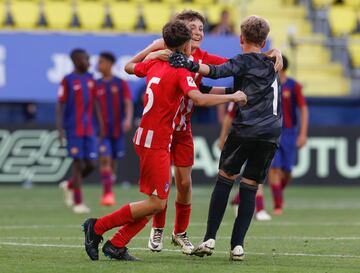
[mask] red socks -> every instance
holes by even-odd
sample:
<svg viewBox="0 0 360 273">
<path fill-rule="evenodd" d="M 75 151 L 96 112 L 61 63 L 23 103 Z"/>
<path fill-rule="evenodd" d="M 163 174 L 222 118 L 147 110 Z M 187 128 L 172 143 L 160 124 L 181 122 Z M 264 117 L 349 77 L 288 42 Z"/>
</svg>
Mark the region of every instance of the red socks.
<svg viewBox="0 0 360 273">
<path fill-rule="evenodd" d="M 123 247 L 127 245 L 133 237 L 137 234 L 144 228 L 148 221 L 148 219 L 145 215 L 145 217 L 139 219 L 134 222 L 133 222 L 126 224 L 119 229 L 115 234 L 111 240 L 110 240 L 113 245 L 117 247 Z"/>
<path fill-rule="evenodd" d="M 191 211 L 191 204 L 185 204 L 187 205 L 181 204 L 176 202 L 175 207 L 176 205 L 176 216 L 175 220 L 174 233 L 176 234 L 185 232 L 189 224 L 190 217 Z"/>
<path fill-rule="evenodd" d="M 129 223 L 134 222 L 131 212 L 130 206 L 131 205 L 127 204 L 112 213 L 97 219 L 96 223 L 94 227 L 94 230 L 96 234 L 101 235 L 107 231 L 115 227 L 119 227 Z"/>
<path fill-rule="evenodd" d="M 113 180 L 112 176 L 112 172 L 109 170 L 101 170 L 100 173 L 101 181 L 103 185 L 103 193 L 106 194 L 111 193 L 112 191 Z"/>
<path fill-rule="evenodd" d="M 82 203 L 82 193 L 80 188 L 74 188 L 73 191 L 73 200 L 75 205 L 78 205 Z"/>
<path fill-rule="evenodd" d="M 272 195 L 273 195 L 274 207 L 275 209 L 280 208 L 282 208 L 283 204 L 283 193 L 281 184 L 277 184 L 279 185 L 271 185 Z"/>
<path fill-rule="evenodd" d="M 256 198 L 256 212 L 258 212 L 262 210 L 264 210 L 264 199 L 263 195 L 257 195 Z"/>
<path fill-rule="evenodd" d="M 71 179 L 70 178 L 67 182 L 67 186 L 69 190 L 72 190 L 73 188 L 73 180 Z"/>
<path fill-rule="evenodd" d="M 153 216 L 153 220 L 152 227 L 155 228 L 163 228 L 165 227 L 166 215 L 167 209 L 167 205 L 166 205 L 164 210 L 158 213 Z"/>
</svg>

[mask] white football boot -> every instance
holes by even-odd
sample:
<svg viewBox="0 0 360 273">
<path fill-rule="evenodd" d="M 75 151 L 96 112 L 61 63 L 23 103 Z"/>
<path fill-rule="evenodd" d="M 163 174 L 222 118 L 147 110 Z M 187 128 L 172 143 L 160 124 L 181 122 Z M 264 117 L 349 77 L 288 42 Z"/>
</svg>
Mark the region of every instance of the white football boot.
<svg viewBox="0 0 360 273">
<path fill-rule="evenodd" d="M 207 241 L 203 242 L 195 248 L 191 254 L 194 255 L 201 257 L 206 256 L 204 255 L 210 256 L 212 255 L 215 247 L 215 240 L 213 239 L 208 239 Z"/>
<path fill-rule="evenodd" d="M 151 251 L 155 252 L 159 252 L 162 250 L 163 246 L 163 228 L 151 228 L 151 231 L 148 243 L 148 247 Z"/>
<path fill-rule="evenodd" d="M 261 221 L 270 221 L 272 218 L 270 214 L 265 210 L 260 210 L 262 211 L 256 212 L 255 217 L 256 220 Z"/>
<path fill-rule="evenodd" d="M 183 254 L 189 255 L 193 253 L 194 247 L 192 243 L 191 243 L 188 237 L 186 232 L 184 232 L 182 233 L 174 234 L 173 232 L 172 237 L 172 243 L 176 246 L 180 246 Z"/>
<path fill-rule="evenodd" d="M 89 209 L 85 204 L 81 203 L 82 204 L 74 205 L 73 210 L 73 212 L 77 214 L 85 214 L 90 213 L 91 209 L 90 211 L 90 207 Z"/>
<path fill-rule="evenodd" d="M 66 207 L 70 207 L 74 205 L 73 200 L 73 194 L 72 190 L 68 188 L 68 181 L 65 180 L 60 183 L 59 184 L 59 188 L 63 190 L 63 193 L 64 203 Z"/>
<path fill-rule="evenodd" d="M 242 246 L 239 245 L 234 248 L 234 249 L 230 251 L 230 260 L 235 261 L 243 261 L 245 257 L 244 251 Z"/>
</svg>

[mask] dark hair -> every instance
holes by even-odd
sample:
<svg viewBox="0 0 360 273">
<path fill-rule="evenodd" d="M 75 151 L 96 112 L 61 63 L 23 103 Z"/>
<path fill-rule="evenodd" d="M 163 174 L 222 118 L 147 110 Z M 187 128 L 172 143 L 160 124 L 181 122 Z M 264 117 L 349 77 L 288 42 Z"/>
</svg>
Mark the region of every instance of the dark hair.
<svg viewBox="0 0 360 273">
<path fill-rule="evenodd" d="M 78 48 L 74 49 L 73 49 L 70 54 L 70 57 L 73 62 L 74 60 L 78 55 L 83 54 L 87 54 L 87 53 L 84 49 Z"/>
<path fill-rule="evenodd" d="M 116 59 L 113 53 L 109 52 L 101 52 L 99 55 L 100 57 L 105 59 L 113 64 L 116 62 Z"/>
<path fill-rule="evenodd" d="M 177 14 L 176 13 L 175 19 L 178 20 L 189 21 L 193 21 L 197 19 L 201 21 L 204 26 L 206 22 L 206 21 L 204 16 L 200 13 L 196 11 L 190 10 L 186 10 L 186 9 L 181 12 Z"/>
<path fill-rule="evenodd" d="M 270 31 L 270 28 L 268 22 L 264 19 L 258 16 L 254 15 L 247 17 L 241 24 L 241 34 L 244 38 L 246 42 L 260 46 L 264 41 L 266 41 L 268 35 Z"/>
<path fill-rule="evenodd" d="M 288 58 L 284 55 L 282 55 L 283 61 L 283 66 L 282 70 L 286 71 L 289 65 Z"/>
<path fill-rule="evenodd" d="M 172 48 L 176 48 L 183 45 L 185 43 L 191 39 L 191 33 L 190 29 L 186 26 L 184 22 L 177 20 L 173 21 L 171 21 L 166 24 L 163 28 L 162 32 L 163 38 L 167 47 Z"/>
</svg>

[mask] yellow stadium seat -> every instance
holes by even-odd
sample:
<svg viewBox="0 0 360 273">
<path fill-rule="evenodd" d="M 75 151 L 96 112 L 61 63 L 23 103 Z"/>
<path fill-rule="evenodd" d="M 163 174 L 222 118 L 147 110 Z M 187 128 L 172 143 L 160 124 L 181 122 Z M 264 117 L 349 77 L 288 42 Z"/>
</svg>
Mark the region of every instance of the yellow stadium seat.
<svg viewBox="0 0 360 273">
<path fill-rule="evenodd" d="M 110 5 L 110 14 L 114 24 L 115 29 L 119 31 L 124 31 L 129 32 L 134 31 L 134 28 L 138 18 L 139 12 L 138 5 L 134 3 L 128 2 L 111 2 Z"/>
<path fill-rule="evenodd" d="M 194 0 L 193 2 L 200 5 L 216 5 L 214 0 Z"/>
<path fill-rule="evenodd" d="M 161 31 L 163 27 L 170 19 L 171 14 L 171 10 L 169 6 L 165 4 L 161 3 L 149 3 L 143 6 L 143 11 L 145 22 L 147 26 L 147 31 L 152 32 L 161 32 Z"/>
<path fill-rule="evenodd" d="M 335 5 L 330 8 L 328 16 L 330 26 L 332 30 L 333 35 L 337 36 L 350 34 L 351 33 L 356 29 L 357 24 L 357 20 L 355 11 L 352 7 L 339 5 Z"/>
<path fill-rule="evenodd" d="M 179 4 L 183 1 L 181 0 L 162 0 L 163 3 L 170 4 Z"/>
<path fill-rule="evenodd" d="M 355 7 L 356 8 L 360 8 L 360 0 L 345 0 L 345 4 L 349 6 Z"/>
<path fill-rule="evenodd" d="M 197 4 L 187 3 L 182 3 L 175 6 L 173 11 L 176 12 L 182 12 L 184 10 L 192 10 L 202 13 L 200 14 L 204 14 L 204 10 L 202 6 Z"/>
<path fill-rule="evenodd" d="M 81 26 L 82 29 L 91 30 L 97 30 L 101 29 L 104 23 L 105 17 L 105 6 L 103 2 L 91 0 L 83 0 L 81 1 L 77 1 L 76 5 L 77 9 L 77 14 L 79 17 L 80 22 Z"/>
<path fill-rule="evenodd" d="M 71 2 L 67 1 L 57 0 L 53 0 L 51 1 L 46 1 L 44 4 L 44 11 L 47 22 L 50 29 L 58 30 L 62 30 L 67 29 L 69 28 L 72 16 L 72 6 Z"/>
<path fill-rule="evenodd" d="M 358 35 L 353 35 L 349 41 L 349 50 L 352 62 L 352 65 L 357 68 L 360 68 L 360 34 L 356 34 Z"/>
<path fill-rule="evenodd" d="M 40 6 L 38 1 L 18 0 L 16 0 L 11 2 L 11 13 L 12 13 L 16 28 L 25 29 L 30 29 L 35 28 L 39 19 L 40 10 Z"/>
<path fill-rule="evenodd" d="M 316 9 L 326 7 L 331 5 L 334 1 L 335 0 L 314 0 L 312 1 L 314 6 Z"/>
</svg>

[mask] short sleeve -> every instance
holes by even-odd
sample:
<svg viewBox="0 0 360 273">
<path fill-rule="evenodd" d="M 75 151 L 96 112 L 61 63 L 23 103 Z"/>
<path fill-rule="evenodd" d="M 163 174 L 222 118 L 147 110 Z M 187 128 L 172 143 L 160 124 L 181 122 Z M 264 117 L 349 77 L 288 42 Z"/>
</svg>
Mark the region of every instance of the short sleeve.
<svg viewBox="0 0 360 273">
<path fill-rule="evenodd" d="M 233 118 L 236 116 L 237 110 L 237 104 L 233 103 L 235 102 L 230 102 L 227 109 L 227 115 Z"/>
<path fill-rule="evenodd" d="M 227 60 L 228 62 L 228 58 L 224 58 L 216 55 L 211 55 L 213 54 L 206 53 L 204 57 L 203 63 L 204 62 L 206 64 L 210 64 L 217 65 L 225 63 Z"/>
<path fill-rule="evenodd" d="M 302 93 L 302 88 L 301 84 L 300 84 L 297 82 L 295 82 L 294 90 L 295 94 L 296 102 L 297 102 L 297 106 L 300 107 L 306 106 L 306 102 L 305 98 Z"/>
<path fill-rule="evenodd" d="M 177 72 L 179 84 L 181 90 L 184 94 L 185 95 L 189 94 L 187 93 L 193 90 L 198 90 L 198 88 L 193 77 L 192 76 L 190 72 L 184 69 L 178 69 Z"/>
<path fill-rule="evenodd" d="M 58 102 L 62 103 L 66 103 L 66 102 L 68 95 L 68 86 L 66 78 L 64 78 L 61 82 L 59 86 L 58 93 Z"/>
<path fill-rule="evenodd" d="M 153 60 L 149 60 L 135 64 L 134 70 L 134 74 L 139 77 L 145 77 L 147 74 L 149 67 L 150 67 Z"/>
<path fill-rule="evenodd" d="M 122 87 L 123 89 L 124 99 L 127 100 L 132 100 L 131 92 L 129 86 L 127 82 L 123 80 L 121 80 Z"/>
</svg>

